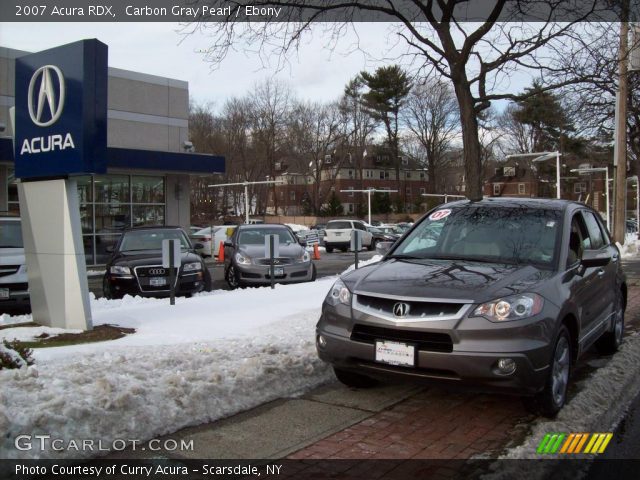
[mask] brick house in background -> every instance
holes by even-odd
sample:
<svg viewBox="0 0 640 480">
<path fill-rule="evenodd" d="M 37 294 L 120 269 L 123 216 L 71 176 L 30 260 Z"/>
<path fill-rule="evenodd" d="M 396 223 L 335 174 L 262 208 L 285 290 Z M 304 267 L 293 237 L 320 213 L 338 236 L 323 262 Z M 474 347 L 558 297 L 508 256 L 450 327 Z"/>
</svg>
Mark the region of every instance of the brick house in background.
<svg viewBox="0 0 640 480">
<path fill-rule="evenodd" d="M 322 168 L 319 178 L 320 187 L 319 192 L 321 205 L 326 204 L 332 192 L 336 194 L 342 204 L 345 215 L 357 215 L 359 205 L 366 211 L 367 195 L 359 192 L 342 192 L 342 190 L 360 190 L 372 188 L 383 190 L 394 190 L 398 188 L 395 167 L 385 153 L 375 153 L 364 156 L 361 170 L 353 160 L 353 156 L 347 152 L 342 155 L 336 154 L 326 155 L 322 163 Z M 305 198 L 307 202 L 314 194 L 314 176 L 294 171 L 287 165 L 275 165 L 281 168 L 281 173 L 275 176 L 275 180 L 283 183 L 273 189 L 278 198 L 278 212 L 274 212 L 273 191 L 269 197 L 267 213 L 283 215 L 301 215 L 305 213 Z M 421 195 L 428 190 L 428 176 L 426 170 L 417 162 L 407 156 L 400 156 L 400 192 L 389 193 L 392 204 L 402 195 L 408 213 L 418 211 L 424 199 Z M 375 152 L 375 146 L 370 149 Z"/>
</svg>

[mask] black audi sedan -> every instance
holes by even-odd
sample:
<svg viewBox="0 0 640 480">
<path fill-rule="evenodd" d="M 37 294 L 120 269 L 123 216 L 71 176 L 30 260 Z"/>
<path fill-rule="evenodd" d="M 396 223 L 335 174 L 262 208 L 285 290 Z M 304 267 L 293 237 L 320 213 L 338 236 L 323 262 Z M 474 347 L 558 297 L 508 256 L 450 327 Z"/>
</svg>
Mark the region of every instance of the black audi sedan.
<svg viewBox="0 0 640 480">
<path fill-rule="evenodd" d="M 118 241 L 106 266 L 106 270 L 103 280 L 103 293 L 106 298 L 121 298 L 126 294 L 153 297 L 165 297 L 170 295 L 170 269 L 162 267 L 162 241 L 166 239 L 178 239 L 181 245 L 181 263 L 176 280 L 176 295 L 188 295 L 210 289 L 211 280 L 210 275 L 200 255 L 198 255 L 185 232 L 180 227 L 139 227 L 125 231 Z"/>
<path fill-rule="evenodd" d="M 563 200 L 491 198 L 476 202 L 459 201 L 437 207 L 426 215 L 387 251 L 379 262 L 342 275 L 328 292 L 316 330 L 316 344 L 320 358 L 332 364 L 338 379 L 349 386 L 370 386 L 376 379 L 393 376 L 510 392 L 525 396 L 527 406 L 551 417 L 563 407 L 572 370 L 579 357 L 593 345 L 603 354 L 613 354 L 623 340 L 627 287 L 619 252 L 597 212 L 582 204 Z"/>
</svg>

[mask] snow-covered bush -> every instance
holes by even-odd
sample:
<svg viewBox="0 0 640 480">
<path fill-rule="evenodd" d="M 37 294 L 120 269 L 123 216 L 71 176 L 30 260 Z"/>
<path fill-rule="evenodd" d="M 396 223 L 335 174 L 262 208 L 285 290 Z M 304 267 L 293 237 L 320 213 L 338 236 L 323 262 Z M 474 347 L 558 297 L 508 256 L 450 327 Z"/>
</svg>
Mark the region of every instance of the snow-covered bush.
<svg viewBox="0 0 640 480">
<path fill-rule="evenodd" d="M 0 370 L 7 369 L 15 369 L 31 365 L 35 362 L 32 357 L 32 350 L 23 346 L 17 341 L 11 341 L 3 340 L 0 344 Z"/>
</svg>

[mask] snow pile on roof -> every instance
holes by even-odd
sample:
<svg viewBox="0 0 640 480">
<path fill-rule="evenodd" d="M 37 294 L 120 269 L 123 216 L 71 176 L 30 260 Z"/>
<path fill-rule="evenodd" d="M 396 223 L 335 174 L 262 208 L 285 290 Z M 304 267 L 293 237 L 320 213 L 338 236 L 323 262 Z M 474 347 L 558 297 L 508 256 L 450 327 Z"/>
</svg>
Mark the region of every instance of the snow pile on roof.
<svg viewBox="0 0 640 480">
<path fill-rule="evenodd" d="M 321 304 L 335 277 L 311 283 L 222 292 L 177 299 L 176 306 L 170 307 L 168 299 L 127 298 L 114 301 L 92 299 L 91 305 L 94 325 L 109 323 L 136 329 L 136 333 L 114 341 L 64 347 L 37 349 L 34 354 L 36 365 L 8 371 L 0 371 L 0 424 L 3 434 L 0 438 L 0 458 L 77 458 L 95 456 L 100 452 L 16 450 L 13 442 L 18 433 L 51 434 L 66 441 L 88 439 L 108 445 L 118 438 L 146 440 L 189 426 L 211 421 L 245 410 L 280 397 L 291 396 L 325 382 L 331 378 L 330 368 L 318 359 L 315 349 L 315 325 L 319 317 Z"/>
</svg>

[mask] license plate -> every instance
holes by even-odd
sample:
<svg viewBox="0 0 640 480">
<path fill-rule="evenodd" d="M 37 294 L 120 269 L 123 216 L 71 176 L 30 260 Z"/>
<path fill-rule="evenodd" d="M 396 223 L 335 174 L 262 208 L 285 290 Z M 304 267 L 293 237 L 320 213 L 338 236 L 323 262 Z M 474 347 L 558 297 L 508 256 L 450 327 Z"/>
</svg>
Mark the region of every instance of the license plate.
<svg viewBox="0 0 640 480">
<path fill-rule="evenodd" d="M 158 287 L 159 286 L 164 286 L 168 283 L 167 282 L 166 278 L 160 277 L 154 277 L 150 278 L 150 286 Z"/>
<path fill-rule="evenodd" d="M 386 341 L 376 341 L 375 360 L 379 362 L 392 365 L 409 366 L 415 366 L 415 346 L 400 342 Z"/>
<path fill-rule="evenodd" d="M 6 288 L 0 288 L 0 299 L 6 299 L 10 298 L 10 290 Z"/>
<path fill-rule="evenodd" d="M 342 232 L 335 232 L 335 236 L 341 236 L 342 234 Z"/>
<path fill-rule="evenodd" d="M 282 267 L 274 267 L 274 276 L 280 276 L 284 275 L 284 268 Z"/>
</svg>

